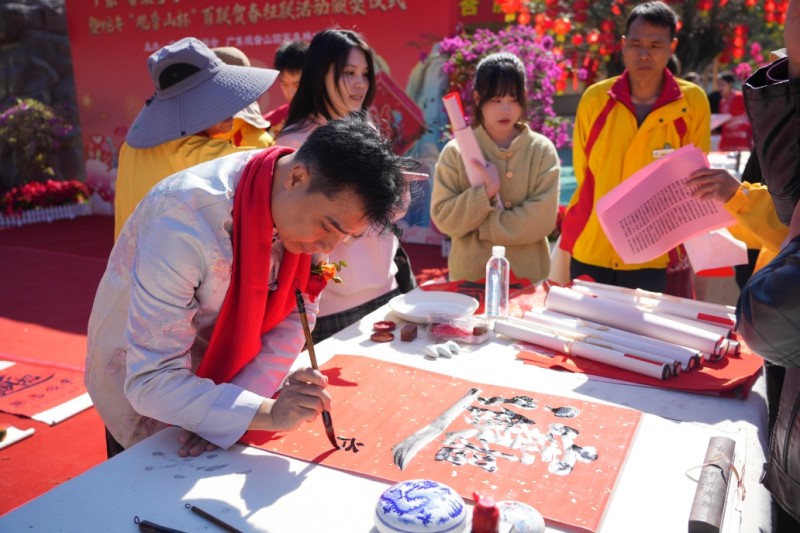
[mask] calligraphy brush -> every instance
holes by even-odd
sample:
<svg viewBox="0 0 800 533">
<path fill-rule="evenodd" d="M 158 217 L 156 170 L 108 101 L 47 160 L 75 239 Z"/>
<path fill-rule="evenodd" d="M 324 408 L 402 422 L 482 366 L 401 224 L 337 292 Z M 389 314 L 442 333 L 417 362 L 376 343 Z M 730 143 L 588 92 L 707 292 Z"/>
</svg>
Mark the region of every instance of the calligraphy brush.
<svg viewBox="0 0 800 533">
<path fill-rule="evenodd" d="M 311 333 L 305 309 L 304 301 L 300 290 L 296 288 L 295 293 L 298 308 L 306 340 L 306 344 L 310 359 L 312 368 L 319 371 L 317 362 Z M 332 419 L 330 413 L 326 410 L 322 410 L 322 417 L 327 437 L 332 445 L 337 449 L 339 449 L 336 439 L 335 433 L 332 424 Z"/>
</svg>

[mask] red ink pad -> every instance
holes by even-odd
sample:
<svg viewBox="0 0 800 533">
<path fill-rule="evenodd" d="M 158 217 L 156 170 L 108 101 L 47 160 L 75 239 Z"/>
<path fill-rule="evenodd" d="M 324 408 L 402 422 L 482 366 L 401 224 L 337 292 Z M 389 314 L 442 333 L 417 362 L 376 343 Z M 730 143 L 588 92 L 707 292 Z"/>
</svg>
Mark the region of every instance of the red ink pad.
<svg viewBox="0 0 800 533">
<path fill-rule="evenodd" d="M 389 342 L 394 339 L 394 334 L 389 331 L 380 331 L 373 333 L 370 337 L 370 339 L 375 342 Z"/>
<path fill-rule="evenodd" d="M 373 324 L 373 331 L 380 332 L 390 332 L 396 330 L 396 323 L 389 320 L 379 321 Z"/>
</svg>

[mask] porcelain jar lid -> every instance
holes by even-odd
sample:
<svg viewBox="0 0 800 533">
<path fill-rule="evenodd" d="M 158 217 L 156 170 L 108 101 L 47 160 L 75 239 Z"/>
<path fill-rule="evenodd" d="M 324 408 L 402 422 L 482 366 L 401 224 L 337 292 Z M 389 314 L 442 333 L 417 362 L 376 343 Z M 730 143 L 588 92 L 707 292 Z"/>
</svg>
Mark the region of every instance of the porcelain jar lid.
<svg viewBox="0 0 800 533">
<path fill-rule="evenodd" d="M 375 507 L 375 526 L 380 533 L 463 533 L 467 523 L 467 515 L 465 503 L 455 490 L 441 483 L 432 480 L 416 479 L 398 483 L 388 488 L 380 497 Z"/>
</svg>

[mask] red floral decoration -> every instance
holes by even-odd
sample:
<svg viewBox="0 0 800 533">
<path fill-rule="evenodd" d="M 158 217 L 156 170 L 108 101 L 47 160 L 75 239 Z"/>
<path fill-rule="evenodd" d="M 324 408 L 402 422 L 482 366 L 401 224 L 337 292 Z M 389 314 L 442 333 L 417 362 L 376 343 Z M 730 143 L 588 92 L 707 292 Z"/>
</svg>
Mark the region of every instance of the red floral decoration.
<svg viewBox="0 0 800 533">
<path fill-rule="evenodd" d="M 325 287 L 329 281 L 339 284 L 344 282 L 338 275 L 342 268 L 347 266 L 346 261 L 342 260 L 335 263 L 319 262 L 311 265 L 311 274 L 307 283 L 306 291 L 311 302 L 315 302 L 316 298 Z"/>
<path fill-rule="evenodd" d="M 591 2 L 587 0 L 576 0 L 569 2 L 558 0 L 494 0 L 506 22 L 532 26 L 538 35 L 552 37 L 561 58 L 558 66 L 564 73 L 553 82 L 559 94 L 565 91 L 571 78 L 573 90 L 578 90 L 580 85 L 589 86 L 602 75 L 601 69 L 604 64 L 612 61 L 621 48 L 620 38 L 626 16 L 637 3 L 626 0 L 606 0 Z M 784 24 L 789 0 L 697 0 L 691 13 L 697 13 L 701 26 L 711 19 L 719 19 L 721 14 L 734 7 L 746 6 L 749 13 L 755 12 L 767 28 L 778 29 Z M 724 68 L 731 62 L 738 63 L 749 62 L 753 68 L 760 66 L 757 57 L 749 58 L 746 52 L 752 38 L 748 33 L 748 27 L 737 20 L 728 17 L 725 22 L 724 46 L 717 59 Z M 682 7 L 684 3 L 677 0 L 665 0 L 670 4 Z M 688 24 L 690 32 L 699 30 L 697 24 Z M 677 30 L 683 32 L 684 22 L 679 19 Z"/>
<path fill-rule="evenodd" d="M 0 213 L 8 216 L 18 214 L 26 210 L 87 202 L 91 194 L 89 187 L 84 183 L 74 180 L 64 181 L 48 180 L 44 182 L 33 181 L 13 188 L 0 198 Z"/>
</svg>

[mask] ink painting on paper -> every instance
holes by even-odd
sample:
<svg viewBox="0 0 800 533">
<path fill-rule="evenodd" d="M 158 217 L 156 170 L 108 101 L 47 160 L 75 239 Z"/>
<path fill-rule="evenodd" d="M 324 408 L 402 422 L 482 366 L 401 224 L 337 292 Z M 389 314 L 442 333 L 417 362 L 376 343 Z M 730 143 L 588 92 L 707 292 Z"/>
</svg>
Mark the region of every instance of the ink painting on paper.
<svg viewBox="0 0 800 533">
<path fill-rule="evenodd" d="M 642 414 L 635 410 L 496 386 L 469 382 L 448 376 L 363 357 L 337 355 L 321 368 L 329 378 L 328 390 L 334 398 L 334 414 L 340 450 L 332 451 L 320 422 L 306 424 L 296 431 L 284 434 L 250 432 L 244 441 L 267 450 L 351 472 L 397 482 L 413 479 L 432 479 L 445 483 L 468 499 L 476 489 L 499 500 L 519 500 L 540 510 L 546 519 L 591 532 L 597 529 Z"/>
</svg>

